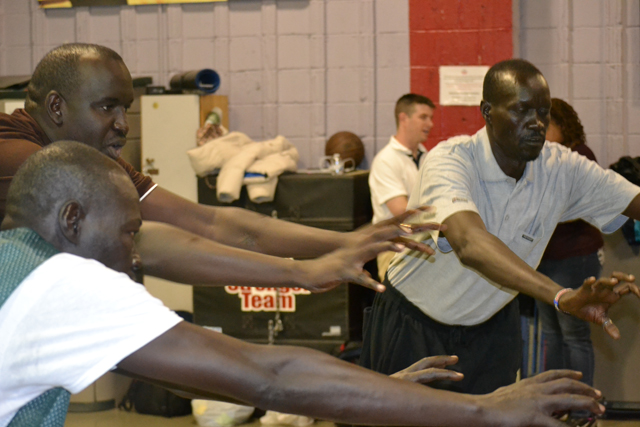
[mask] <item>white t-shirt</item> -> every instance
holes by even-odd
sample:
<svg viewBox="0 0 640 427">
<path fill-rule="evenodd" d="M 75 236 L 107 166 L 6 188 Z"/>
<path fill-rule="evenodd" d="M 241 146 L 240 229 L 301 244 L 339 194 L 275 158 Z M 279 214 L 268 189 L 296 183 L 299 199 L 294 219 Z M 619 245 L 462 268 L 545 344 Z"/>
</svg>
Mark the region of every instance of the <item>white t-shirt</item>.
<svg viewBox="0 0 640 427">
<path fill-rule="evenodd" d="M 58 254 L 43 263 L 25 279 L 0 308 L 0 426 L 5 427 L 21 407 L 51 388 L 62 387 L 73 393 L 81 391 L 114 367 L 123 359 L 179 323 L 182 319 L 149 294 L 144 287 L 132 281 L 124 274 L 115 272 L 98 262 L 67 254 Z"/>
<path fill-rule="evenodd" d="M 523 176 L 518 181 L 504 174 L 494 158 L 485 128 L 473 136 L 464 138 L 454 138 L 440 144 L 430 151 L 420 173 L 420 178 L 409 200 L 409 207 L 431 205 L 437 207 L 431 221 L 442 222 L 459 211 L 471 211 L 479 214 L 489 232 L 496 236 L 531 267 L 536 268 L 557 224 L 581 218 L 606 233 L 616 231 L 627 219 L 620 214 L 640 191 L 640 187 L 635 186 L 611 170 L 605 170 L 596 163 L 556 143 L 546 143 L 537 159 L 527 163 Z M 438 238 L 437 231 L 426 237 L 425 242 L 435 248 L 434 239 L 438 239 L 436 255 L 432 256 L 405 251 L 393 259 L 388 273 L 391 283 L 415 305 L 431 318 L 448 325 L 474 325 L 486 321 L 514 298 L 517 292 L 489 281 L 475 271 L 463 265 L 444 238 Z"/>
<path fill-rule="evenodd" d="M 403 196 L 409 197 L 418 177 L 418 168 L 414 162 L 412 152 L 391 136 L 389 143 L 374 157 L 369 176 L 369 182 L 373 211 L 372 223 L 377 223 L 393 216 L 386 205 L 388 201 L 396 197 Z M 420 144 L 417 149 L 423 153 L 419 162 L 421 166 L 425 160 L 426 149 Z"/>
</svg>

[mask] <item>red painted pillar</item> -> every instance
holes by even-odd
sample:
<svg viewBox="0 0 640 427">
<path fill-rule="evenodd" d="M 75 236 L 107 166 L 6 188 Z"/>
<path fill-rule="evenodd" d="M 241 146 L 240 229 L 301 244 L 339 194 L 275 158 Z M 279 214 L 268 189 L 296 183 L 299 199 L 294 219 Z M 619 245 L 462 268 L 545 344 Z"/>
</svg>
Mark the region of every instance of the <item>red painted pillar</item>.
<svg viewBox="0 0 640 427">
<path fill-rule="evenodd" d="M 442 65 L 492 65 L 502 60 L 511 58 L 513 50 L 512 37 L 512 0 L 409 0 L 411 84 L 411 91 L 429 97 L 438 105 L 434 120 L 434 125 L 426 145 L 428 149 L 441 141 L 453 136 L 463 134 L 472 134 L 485 125 L 477 107 L 463 106 L 447 106 L 443 107 L 439 105 L 439 80 L 438 67 Z"/>
</svg>

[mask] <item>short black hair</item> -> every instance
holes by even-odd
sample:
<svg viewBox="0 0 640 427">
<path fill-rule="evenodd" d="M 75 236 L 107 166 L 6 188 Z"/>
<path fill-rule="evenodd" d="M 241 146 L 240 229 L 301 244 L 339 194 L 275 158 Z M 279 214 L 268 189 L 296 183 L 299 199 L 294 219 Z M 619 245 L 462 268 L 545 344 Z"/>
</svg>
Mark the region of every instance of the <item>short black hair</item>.
<svg viewBox="0 0 640 427">
<path fill-rule="evenodd" d="M 112 49 L 101 45 L 81 43 L 70 43 L 61 45 L 47 53 L 38 64 L 35 69 L 27 89 L 27 98 L 25 104 L 26 111 L 33 111 L 44 103 L 46 95 L 53 90 L 65 96 L 73 92 L 80 84 L 79 62 L 82 57 L 88 55 L 94 55 L 100 58 L 116 60 L 125 63 L 120 55 Z"/>
<path fill-rule="evenodd" d="M 509 88 L 502 83 L 507 75 L 514 75 L 521 82 L 532 76 L 541 75 L 542 77 L 542 72 L 530 62 L 523 59 L 510 59 L 499 62 L 491 67 L 485 76 L 483 83 L 483 99 L 490 104 L 501 98 L 505 90 Z"/>
<path fill-rule="evenodd" d="M 436 107 L 432 100 L 422 95 L 412 93 L 408 93 L 399 98 L 396 103 L 395 107 L 395 111 L 396 129 L 399 124 L 399 114 L 403 112 L 409 116 L 411 116 L 415 110 L 415 105 L 418 104 L 426 105 L 433 109 L 437 108 Z"/>
<path fill-rule="evenodd" d="M 39 224 L 50 215 L 57 215 L 60 204 L 73 199 L 86 206 L 97 200 L 112 199 L 117 190 L 111 178 L 115 174 L 126 174 L 123 168 L 114 161 L 88 145 L 73 141 L 57 141 L 28 157 L 15 174 L 9 187 L 6 206 L 6 217 L 10 217 L 22 226 L 37 229 Z"/>
</svg>

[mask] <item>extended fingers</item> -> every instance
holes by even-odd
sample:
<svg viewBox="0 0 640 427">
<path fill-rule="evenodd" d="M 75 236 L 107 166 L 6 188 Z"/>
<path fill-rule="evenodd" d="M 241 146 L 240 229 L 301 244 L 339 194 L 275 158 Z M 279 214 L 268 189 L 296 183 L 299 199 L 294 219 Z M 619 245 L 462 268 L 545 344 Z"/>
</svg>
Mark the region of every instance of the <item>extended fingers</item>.
<svg viewBox="0 0 640 427">
<path fill-rule="evenodd" d="M 398 237 L 405 236 L 409 235 L 409 233 L 400 227 L 396 225 L 390 225 L 380 226 L 376 225 L 376 226 L 372 228 L 367 238 L 370 241 L 385 241 L 397 239 Z"/>
<path fill-rule="evenodd" d="M 434 255 L 435 251 L 428 245 L 424 243 L 401 237 L 395 239 L 395 241 L 402 244 L 407 248 L 411 250 L 422 252 L 430 255 Z"/>
<path fill-rule="evenodd" d="M 559 370 L 550 370 L 526 379 L 521 381 L 521 383 L 527 382 L 534 383 L 543 383 L 553 381 L 560 379 L 566 378 L 574 380 L 578 380 L 582 378 L 582 373 L 578 371 L 571 370 L 565 369 Z"/>
<path fill-rule="evenodd" d="M 611 277 L 616 279 L 621 282 L 634 282 L 635 280 L 635 276 L 631 274 L 628 274 L 620 272 L 613 272 L 611 276 Z"/>
<path fill-rule="evenodd" d="M 614 277 L 604 277 L 599 279 L 589 278 L 584 282 L 587 287 L 590 282 L 591 294 L 592 296 L 597 298 L 601 302 L 611 304 L 618 300 L 620 296 L 616 291 L 616 285 L 619 291 L 629 292 L 628 291 L 624 291 L 623 286 L 619 286 L 620 282 L 618 278 Z"/>
<path fill-rule="evenodd" d="M 447 366 L 456 364 L 459 361 L 457 356 L 440 355 L 436 356 L 426 357 L 416 362 L 401 372 L 413 372 L 429 368 L 443 368 Z"/>
<path fill-rule="evenodd" d="M 377 292 L 384 292 L 386 289 L 386 287 L 363 272 L 355 277 L 352 282 L 367 288 L 375 290 Z"/>
<path fill-rule="evenodd" d="M 638 288 L 634 283 L 630 283 L 624 282 L 625 283 L 620 283 L 613 288 L 613 292 L 621 296 L 631 293 L 635 294 L 635 295 L 640 297 L 640 292 Z"/>
<path fill-rule="evenodd" d="M 597 280 L 593 277 L 586 279 L 584 283 L 586 284 L 590 284 L 593 290 L 601 290 L 607 288 L 615 287 L 616 285 L 624 283 L 631 284 L 635 283 L 635 276 L 628 274 L 620 272 L 613 272 L 610 277 L 606 278 L 604 277 Z"/>
<path fill-rule="evenodd" d="M 563 378 L 549 381 L 539 385 L 540 389 L 546 394 L 562 394 L 567 393 L 586 396 L 596 399 L 601 398 L 601 392 L 586 384 L 573 379 L 566 378 Z"/>
<path fill-rule="evenodd" d="M 606 408 L 602 405 L 594 398 L 582 395 L 570 394 L 558 394 L 556 395 L 545 397 L 543 404 L 547 413 L 574 411 L 588 411 L 594 414 L 599 415 L 603 414 Z"/>
<path fill-rule="evenodd" d="M 399 225 L 403 223 L 412 216 L 413 216 L 419 212 L 421 210 L 416 210 L 412 209 L 406 211 L 401 214 L 389 219 L 382 221 L 377 224 L 388 225 Z"/>
<path fill-rule="evenodd" d="M 448 227 L 444 224 L 428 222 L 427 223 L 411 224 L 407 224 L 403 223 L 402 226 L 410 229 L 412 233 L 417 233 L 426 231 L 431 230 L 435 230 L 446 231 Z"/>
<path fill-rule="evenodd" d="M 461 381 L 464 377 L 461 373 L 445 369 L 437 368 L 429 368 L 414 372 L 398 374 L 396 377 L 397 378 L 423 384 L 435 381 L 443 380 L 456 381 Z"/>
</svg>

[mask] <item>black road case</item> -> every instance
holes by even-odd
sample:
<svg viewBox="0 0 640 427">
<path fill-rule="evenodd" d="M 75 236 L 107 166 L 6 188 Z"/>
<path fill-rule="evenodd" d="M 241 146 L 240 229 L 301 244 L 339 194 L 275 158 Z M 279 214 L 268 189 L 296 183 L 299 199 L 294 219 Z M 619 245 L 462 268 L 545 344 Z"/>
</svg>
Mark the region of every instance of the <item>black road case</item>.
<svg viewBox="0 0 640 427">
<path fill-rule="evenodd" d="M 323 294 L 311 294 L 300 289 L 279 289 L 224 287 L 194 287 L 194 320 L 196 324 L 217 329 L 228 335 L 252 342 L 297 345 L 310 347 L 329 352 L 347 341 L 360 341 L 362 336 L 362 310 L 373 298 L 373 291 L 356 285 L 341 286 Z M 345 175 L 309 174 L 288 174 L 280 177 L 273 203 L 256 204 L 250 201 L 244 187 L 239 200 L 230 204 L 220 203 L 216 197 L 215 176 L 198 179 L 198 192 L 199 202 L 207 205 L 241 207 L 292 222 L 337 231 L 351 231 L 371 221 L 372 214 L 368 181 L 368 171 L 356 171 Z"/>
</svg>

